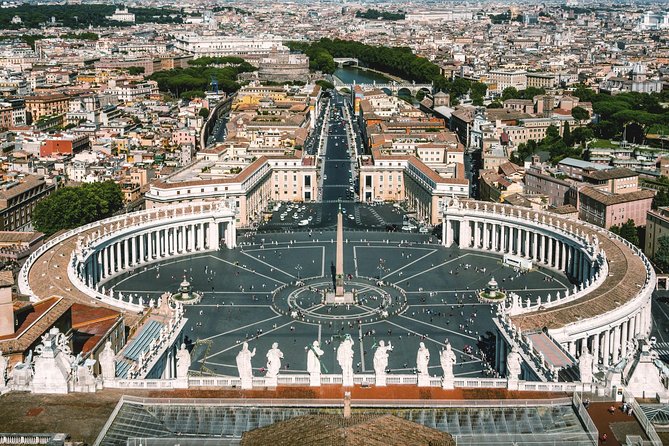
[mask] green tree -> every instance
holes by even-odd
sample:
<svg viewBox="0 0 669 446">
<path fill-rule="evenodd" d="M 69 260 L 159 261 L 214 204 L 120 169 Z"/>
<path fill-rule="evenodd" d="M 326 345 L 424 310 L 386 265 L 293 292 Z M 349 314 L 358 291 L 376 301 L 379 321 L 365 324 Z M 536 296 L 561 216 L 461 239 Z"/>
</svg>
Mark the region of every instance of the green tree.
<svg viewBox="0 0 669 446">
<path fill-rule="evenodd" d="M 573 144 L 572 134 L 571 131 L 570 126 L 568 121 L 565 121 L 565 123 L 563 129 L 563 133 L 562 138 L 565 144 L 570 148 Z"/>
<path fill-rule="evenodd" d="M 653 198 L 652 207 L 654 209 L 661 207 L 669 206 L 669 192 L 666 187 L 661 187 Z"/>
<path fill-rule="evenodd" d="M 503 104 L 501 103 L 497 100 L 496 100 L 488 104 L 487 108 L 490 109 L 496 109 L 503 108 Z"/>
<path fill-rule="evenodd" d="M 611 227 L 610 230 L 624 239 L 636 246 L 640 245 L 639 244 L 639 240 L 638 231 L 635 225 L 634 220 L 628 219 L 625 223 L 619 226 L 617 225 Z"/>
<path fill-rule="evenodd" d="M 572 117 L 578 121 L 580 122 L 588 120 L 590 118 L 590 114 L 585 108 L 578 106 L 577 106 L 572 109 Z"/>
<path fill-rule="evenodd" d="M 518 91 L 515 87 L 506 87 L 502 92 L 502 101 L 505 101 L 509 99 L 516 99 L 520 98 L 520 95 Z"/>
<path fill-rule="evenodd" d="M 198 115 L 206 119 L 209 115 L 209 109 L 205 107 L 203 107 L 199 110 Z"/>
<path fill-rule="evenodd" d="M 578 144 L 583 144 L 588 141 L 594 138 L 594 134 L 592 129 L 588 127 L 577 127 L 571 132 L 571 136 L 573 143 Z"/>
<path fill-rule="evenodd" d="M 140 66 L 130 66 L 132 67 L 128 67 L 127 70 L 130 75 L 135 75 L 144 74 L 145 72 L 145 68 Z"/>
<path fill-rule="evenodd" d="M 111 181 L 86 184 L 79 187 L 62 187 L 46 198 L 38 202 L 33 213 L 33 223 L 36 229 L 49 236 L 63 229 L 70 229 L 111 216 L 123 207 L 123 194 L 119 185 Z"/>
<path fill-rule="evenodd" d="M 669 236 L 664 235 L 657 238 L 657 244 L 658 244 L 653 260 L 658 267 L 664 272 L 669 270 Z"/>
</svg>

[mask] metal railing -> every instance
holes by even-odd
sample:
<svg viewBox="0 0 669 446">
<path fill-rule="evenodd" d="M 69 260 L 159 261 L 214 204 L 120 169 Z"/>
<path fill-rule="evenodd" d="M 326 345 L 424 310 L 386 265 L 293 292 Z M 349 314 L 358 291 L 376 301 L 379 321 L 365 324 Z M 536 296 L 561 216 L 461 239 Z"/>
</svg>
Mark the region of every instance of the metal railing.
<svg viewBox="0 0 669 446">
<path fill-rule="evenodd" d="M 648 442 L 643 442 L 654 446 L 662 446 L 662 441 L 658 435 L 654 427 L 634 397 L 625 389 L 623 389 L 623 401 L 630 405 L 632 410 L 633 415 L 634 415 L 649 439 Z"/>
</svg>

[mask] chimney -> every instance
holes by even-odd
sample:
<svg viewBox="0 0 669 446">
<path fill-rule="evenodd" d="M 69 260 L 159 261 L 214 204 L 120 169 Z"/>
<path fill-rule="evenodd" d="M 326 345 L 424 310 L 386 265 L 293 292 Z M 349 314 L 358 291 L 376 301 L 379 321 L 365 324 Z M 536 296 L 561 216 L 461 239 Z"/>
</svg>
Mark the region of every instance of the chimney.
<svg viewBox="0 0 669 446">
<path fill-rule="evenodd" d="M 14 333 L 15 325 L 13 304 L 12 297 L 13 276 L 11 271 L 0 271 L 0 336 L 12 335 Z"/>
<path fill-rule="evenodd" d="M 351 416 L 351 391 L 346 391 L 344 397 L 344 418 L 348 420 Z"/>
</svg>

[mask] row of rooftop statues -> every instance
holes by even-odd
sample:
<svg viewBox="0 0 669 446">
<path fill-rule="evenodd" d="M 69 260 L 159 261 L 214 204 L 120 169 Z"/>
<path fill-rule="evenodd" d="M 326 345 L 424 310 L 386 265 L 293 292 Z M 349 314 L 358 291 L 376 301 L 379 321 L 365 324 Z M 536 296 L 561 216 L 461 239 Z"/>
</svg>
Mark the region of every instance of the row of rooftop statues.
<svg viewBox="0 0 669 446">
<path fill-rule="evenodd" d="M 346 335 L 336 350 L 336 358 L 342 373 L 342 385 L 347 386 L 353 386 L 354 366 L 354 342 L 350 335 Z M 307 370 L 310 376 L 310 385 L 319 386 L 321 381 L 320 376 L 322 372 L 329 373 L 322 362 L 324 351 L 317 340 L 305 348 L 307 355 Z M 384 386 L 386 382 L 389 356 L 393 349 L 391 342 L 385 343 L 382 339 L 375 347 L 373 362 L 376 384 L 378 386 Z M 236 358 L 236 364 L 243 388 L 251 388 L 253 379 L 252 359 L 256 354 L 256 349 L 249 350 L 248 343 L 244 342 Z M 276 342 L 266 354 L 265 380 L 268 385 L 276 385 L 277 378 L 281 369 L 281 361 L 284 357 Z M 442 384 L 444 388 L 453 388 L 453 367 L 457 360 L 456 356 L 447 340 L 445 346 L 441 351 L 439 357 L 443 375 Z M 429 349 L 421 341 L 416 358 L 416 370 L 420 383 L 430 377 L 428 368 L 430 357 Z M 520 355 L 515 351 L 515 356 L 510 355 L 512 361 L 517 361 L 509 369 L 518 378 L 520 374 Z"/>
</svg>

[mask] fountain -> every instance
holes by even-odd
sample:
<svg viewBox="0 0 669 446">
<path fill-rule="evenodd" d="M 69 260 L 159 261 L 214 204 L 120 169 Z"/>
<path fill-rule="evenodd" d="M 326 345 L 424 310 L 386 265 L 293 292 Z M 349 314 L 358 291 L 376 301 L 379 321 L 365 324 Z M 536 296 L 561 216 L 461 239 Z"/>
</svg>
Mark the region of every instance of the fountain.
<svg viewBox="0 0 669 446">
<path fill-rule="evenodd" d="M 485 302 L 497 303 L 501 301 L 506 298 L 506 293 L 499 290 L 499 286 L 497 282 L 493 277 L 487 284 L 485 289 L 479 293 L 479 299 Z"/>
<path fill-rule="evenodd" d="M 183 304 L 193 304 L 197 303 L 201 300 L 202 296 L 198 293 L 192 291 L 192 286 L 184 276 L 184 280 L 181 282 L 177 293 L 174 294 L 170 297 L 174 300 Z"/>
</svg>

